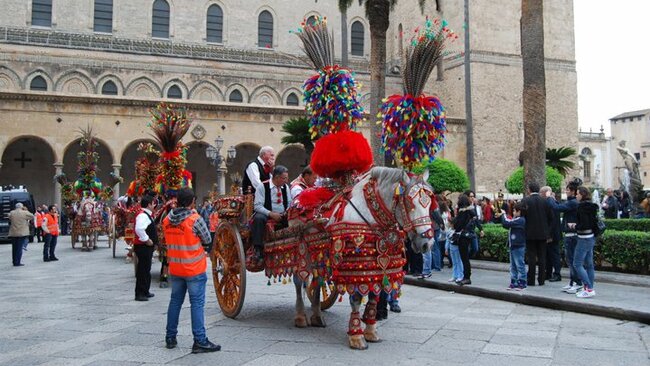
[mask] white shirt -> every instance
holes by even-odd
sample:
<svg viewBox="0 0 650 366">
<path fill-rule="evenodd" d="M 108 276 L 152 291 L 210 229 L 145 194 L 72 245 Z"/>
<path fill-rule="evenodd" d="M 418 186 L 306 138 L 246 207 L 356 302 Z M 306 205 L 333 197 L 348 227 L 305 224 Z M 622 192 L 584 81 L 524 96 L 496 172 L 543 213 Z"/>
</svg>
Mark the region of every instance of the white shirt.
<svg viewBox="0 0 650 366">
<path fill-rule="evenodd" d="M 300 185 L 298 184 L 291 188 L 291 196 L 295 198 L 296 197 L 305 189 Z"/>
<path fill-rule="evenodd" d="M 284 213 L 285 211 L 282 199 L 279 200 L 280 202 L 278 203 L 278 191 L 281 199 L 282 195 L 281 187 L 274 186 L 271 181 L 270 184 L 271 204 L 272 210 L 270 211 L 264 206 L 265 198 L 265 190 L 263 186 L 255 190 L 254 210 L 259 213 L 269 216 L 270 212 Z M 287 190 L 287 208 L 292 201 L 292 194 L 287 184 Z"/>
<path fill-rule="evenodd" d="M 255 162 L 251 162 L 247 167 L 245 172 L 249 178 L 253 187 L 256 191 L 259 190 L 262 183 L 260 177 L 260 172 Z M 265 163 L 260 157 L 257 157 L 257 161 L 261 163 L 263 169 Z M 269 174 L 269 181 L 272 177 L 272 174 Z"/>
<path fill-rule="evenodd" d="M 135 233 L 138 237 L 141 242 L 146 242 L 150 239 L 147 233 L 146 234 L 146 229 L 152 222 L 147 215 L 147 214 L 151 215 L 152 213 L 150 210 L 145 208 L 142 213 L 138 214 L 136 218 L 135 229 L 134 228 Z"/>
</svg>

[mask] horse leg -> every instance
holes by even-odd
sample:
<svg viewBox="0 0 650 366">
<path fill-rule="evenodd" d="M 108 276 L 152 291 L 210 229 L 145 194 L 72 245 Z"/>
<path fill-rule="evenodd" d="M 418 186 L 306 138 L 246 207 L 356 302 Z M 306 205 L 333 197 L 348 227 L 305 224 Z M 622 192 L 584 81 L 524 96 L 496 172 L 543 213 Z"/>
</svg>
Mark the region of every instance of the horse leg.
<svg viewBox="0 0 650 366">
<path fill-rule="evenodd" d="M 294 284 L 296 292 L 296 314 L 294 319 L 294 323 L 296 327 L 300 328 L 304 328 L 308 326 L 307 318 L 305 312 L 305 306 L 303 298 L 303 283 L 298 276 L 294 274 L 293 279 Z"/>
<path fill-rule="evenodd" d="M 314 291 L 312 299 L 311 307 L 312 311 L 312 315 L 310 318 L 311 326 L 316 327 L 326 327 L 326 323 L 322 314 L 320 306 L 321 298 L 321 287 L 315 287 L 313 291 Z"/>
<path fill-rule="evenodd" d="M 376 324 L 377 302 L 377 295 L 371 292 L 368 296 L 368 301 L 364 311 L 363 320 L 366 325 L 364 332 L 364 337 L 366 341 L 371 342 L 379 342 L 380 340 L 376 330 Z"/>
<path fill-rule="evenodd" d="M 349 321 L 349 327 L 348 334 L 349 346 L 353 349 L 364 350 L 368 348 L 366 341 L 364 337 L 364 332 L 361 326 L 361 319 L 359 311 L 360 309 L 362 295 L 355 293 L 350 296 L 350 302 L 352 310 L 351 315 Z"/>
</svg>

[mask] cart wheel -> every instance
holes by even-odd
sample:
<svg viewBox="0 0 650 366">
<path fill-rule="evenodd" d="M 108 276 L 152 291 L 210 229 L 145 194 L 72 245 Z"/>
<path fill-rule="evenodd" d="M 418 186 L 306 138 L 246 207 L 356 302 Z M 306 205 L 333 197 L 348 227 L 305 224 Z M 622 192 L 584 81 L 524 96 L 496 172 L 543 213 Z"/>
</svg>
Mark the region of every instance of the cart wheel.
<svg viewBox="0 0 650 366">
<path fill-rule="evenodd" d="M 224 315 L 230 318 L 235 318 L 240 312 L 243 306 L 245 296 L 246 280 L 245 254 L 241 237 L 236 226 L 227 222 L 222 222 L 217 228 L 210 256 L 212 263 L 212 268 L 214 286 L 218 302 Z"/>
<path fill-rule="evenodd" d="M 332 289 L 333 283 L 328 282 L 325 287 L 326 296 L 324 298 L 322 292 L 320 298 L 320 310 L 326 310 L 332 307 L 337 300 L 338 294 L 335 290 Z M 313 285 L 313 281 L 310 281 L 308 286 L 306 290 L 306 293 L 310 302 L 313 301 L 314 293 L 315 290 L 322 291 L 321 287 L 317 285 Z"/>
</svg>

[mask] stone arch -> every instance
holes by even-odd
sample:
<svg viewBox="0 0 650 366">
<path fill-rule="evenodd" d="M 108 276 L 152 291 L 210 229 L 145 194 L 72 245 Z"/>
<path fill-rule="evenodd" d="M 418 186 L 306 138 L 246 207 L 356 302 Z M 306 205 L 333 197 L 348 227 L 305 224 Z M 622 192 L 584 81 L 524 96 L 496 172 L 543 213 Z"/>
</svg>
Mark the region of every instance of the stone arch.
<svg viewBox="0 0 650 366">
<path fill-rule="evenodd" d="M 41 137 L 32 135 L 21 135 L 13 138 L 3 147 L 1 157 L 2 165 L 0 168 L 0 185 L 10 184 L 16 186 L 23 185 L 32 193 L 37 204 L 53 204 L 55 199 L 55 185 L 53 180 L 56 170 L 54 165 L 57 160 L 56 151 L 49 142 Z"/>
<path fill-rule="evenodd" d="M 239 173 L 243 179 L 245 172 L 246 166 L 250 162 L 258 157 L 261 146 L 255 143 L 249 142 L 244 142 L 235 146 L 236 152 L 236 157 L 234 160 L 232 165 L 228 168 L 228 172 L 229 172 L 226 176 L 226 189 L 227 191 L 232 184 L 230 174 Z"/>
<path fill-rule="evenodd" d="M 252 104 L 269 105 L 278 105 L 281 103 L 282 99 L 280 95 L 277 91 L 270 87 L 266 85 L 261 85 L 254 89 L 251 94 L 250 101 Z"/>
<path fill-rule="evenodd" d="M 283 95 L 282 96 L 282 105 L 287 105 L 287 99 L 289 95 L 293 93 L 294 94 L 298 97 L 299 105 L 302 106 L 303 104 L 302 96 L 303 94 L 301 90 L 297 88 L 291 87 L 284 91 Z"/>
<path fill-rule="evenodd" d="M 147 141 L 157 147 L 158 145 L 156 141 L 152 139 L 137 139 L 126 145 L 123 150 L 119 153 L 121 166 L 120 173 L 124 180 L 123 184 L 120 184 L 120 195 L 126 194 L 129 184 L 135 179 L 135 162 L 143 156 L 137 149 L 139 144 Z"/>
<path fill-rule="evenodd" d="M 221 101 L 225 100 L 224 94 L 218 86 L 211 81 L 203 80 L 195 85 L 189 92 L 189 99 L 195 100 L 208 101 Z"/>
<path fill-rule="evenodd" d="M 115 75 L 113 74 L 109 74 L 102 76 L 98 81 L 95 90 L 96 95 L 97 94 L 101 94 L 103 85 L 108 81 L 112 81 L 117 86 L 118 90 L 118 95 L 124 95 L 125 93 L 124 85 L 121 79 Z"/>
<path fill-rule="evenodd" d="M 99 155 L 97 177 L 104 184 L 108 182 L 110 178 L 110 174 L 113 170 L 112 164 L 115 164 L 114 154 L 109 144 L 102 140 L 97 138 L 95 138 L 98 143 L 97 149 L 96 150 Z M 77 155 L 82 149 L 79 143 L 81 139 L 77 138 L 69 143 L 64 150 L 63 157 L 63 172 L 67 175 L 68 180 L 73 181 L 77 179 L 78 160 Z"/>
<path fill-rule="evenodd" d="M 189 94 L 187 85 L 184 82 L 177 78 L 176 78 L 169 80 L 163 87 L 163 92 L 162 94 L 163 98 L 167 98 L 167 95 L 168 89 L 174 85 L 178 86 L 181 89 L 183 97 L 182 99 L 187 99 Z"/>
<path fill-rule="evenodd" d="M 248 90 L 242 84 L 236 83 L 235 84 L 231 84 L 226 90 L 224 97 L 225 100 L 227 101 L 231 92 L 234 90 L 238 90 L 241 92 L 243 99 L 242 103 L 249 103 L 250 99 Z"/>
<path fill-rule="evenodd" d="M 323 16 L 318 12 L 313 10 L 306 13 L 303 18 L 304 21 L 308 20 L 309 18 L 313 16 L 317 18 Z"/>
<path fill-rule="evenodd" d="M 95 90 L 95 86 L 89 77 L 83 73 L 77 70 L 73 70 L 65 73 L 60 76 L 54 85 L 54 91 L 55 91 L 73 94 L 91 94 Z"/>
<path fill-rule="evenodd" d="M 187 144 L 187 162 L 186 169 L 192 173 L 193 179 L 193 188 L 197 198 L 197 202 L 202 202 L 203 198 L 207 196 L 209 191 L 211 191 L 214 183 L 217 183 L 217 173 L 216 169 L 206 155 L 206 150 L 209 145 L 208 143 L 201 141 L 192 141 Z M 225 154 L 224 148 L 222 149 L 221 154 Z"/>
<path fill-rule="evenodd" d="M 18 75 L 12 70 L 4 66 L 0 66 L 0 90 L 19 90 L 23 87 L 20 79 Z"/>
<path fill-rule="evenodd" d="M 132 96 L 147 97 L 160 98 L 162 94 L 161 88 L 152 80 L 148 77 L 142 76 L 131 81 L 127 86 L 126 90 L 124 94 L 127 95 Z"/>
<path fill-rule="evenodd" d="M 303 169 L 308 163 L 307 155 L 304 148 L 302 144 L 290 144 L 285 146 L 282 150 L 277 153 L 276 158 L 276 165 L 283 165 L 288 168 L 290 180 L 292 180 L 297 177 L 301 173 Z"/>
<path fill-rule="evenodd" d="M 54 84 L 51 77 L 42 69 L 37 69 L 26 76 L 23 82 L 24 88 L 28 90 L 30 86 L 32 79 L 38 76 L 40 76 L 44 78 L 47 83 L 48 87 L 48 91 L 52 91 L 54 86 Z"/>
</svg>

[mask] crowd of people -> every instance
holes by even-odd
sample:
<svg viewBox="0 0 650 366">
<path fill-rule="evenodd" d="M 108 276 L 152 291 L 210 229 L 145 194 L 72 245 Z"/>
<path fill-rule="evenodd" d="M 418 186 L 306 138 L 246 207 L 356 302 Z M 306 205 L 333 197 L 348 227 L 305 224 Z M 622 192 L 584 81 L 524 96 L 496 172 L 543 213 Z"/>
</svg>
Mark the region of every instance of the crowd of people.
<svg viewBox="0 0 650 366">
<path fill-rule="evenodd" d="M 34 214 L 30 212 L 26 206 L 19 202 L 9 214 L 10 227 L 8 235 L 12 243 L 12 262 L 14 267 L 24 266 L 22 259 L 23 252 L 27 250 L 32 228 L 34 231 L 34 235 L 39 243 L 43 241 L 43 262 L 59 261 L 55 254 L 58 236 L 60 235 L 59 214 L 57 206 L 53 205 L 48 206 L 44 205 L 38 206 Z"/>
</svg>

